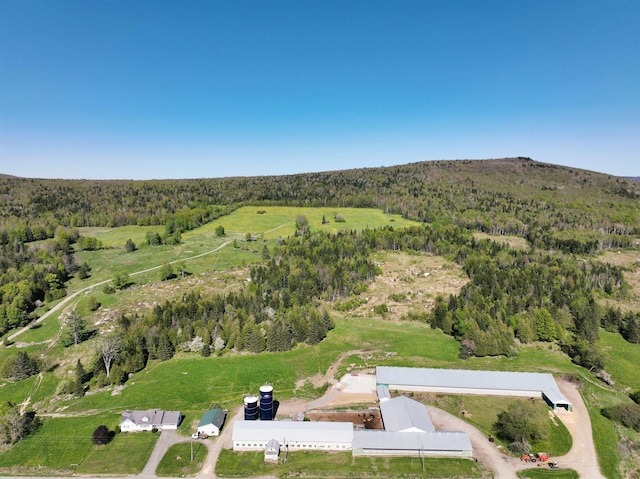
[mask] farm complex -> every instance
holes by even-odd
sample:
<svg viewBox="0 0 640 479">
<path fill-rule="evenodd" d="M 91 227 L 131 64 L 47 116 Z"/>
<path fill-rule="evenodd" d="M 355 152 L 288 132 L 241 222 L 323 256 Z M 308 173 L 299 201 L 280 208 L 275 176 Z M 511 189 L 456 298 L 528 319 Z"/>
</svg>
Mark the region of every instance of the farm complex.
<svg viewBox="0 0 640 479">
<path fill-rule="evenodd" d="M 458 370 L 390 367 L 376 367 L 375 384 L 384 429 L 368 429 L 354 426 L 351 422 L 272 420 L 272 416 L 265 416 L 258 421 L 258 415 L 252 413 L 252 405 L 245 400 L 245 421 L 235 421 L 233 428 L 233 449 L 237 451 L 265 451 L 265 458 L 271 457 L 279 451 L 314 450 L 337 451 L 351 450 L 354 456 L 366 455 L 438 457 L 471 457 L 473 453 L 470 439 L 465 432 L 436 430 L 424 405 L 406 396 L 392 397 L 390 391 L 418 391 L 457 394 L 473 394 L 506 396 L 541 397 L 554 409 L 559 407 L 571 410 L 571 404 L 560 391 L 552 374 Z"/>
</svg>

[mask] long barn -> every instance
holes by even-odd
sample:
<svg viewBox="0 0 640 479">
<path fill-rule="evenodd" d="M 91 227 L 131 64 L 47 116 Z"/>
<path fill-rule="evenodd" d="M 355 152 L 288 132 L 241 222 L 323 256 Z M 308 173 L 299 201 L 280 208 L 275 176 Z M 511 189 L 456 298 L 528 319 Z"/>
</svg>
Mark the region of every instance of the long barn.
<svg viewBox="0 0 640 479">
<path fill-rule="evenodd" d="M 552 375 L 547 373 L 511 372 L 421 368 L 397 367 L 377 366 L 376 371 L 377 386 L 386 386 L 391 390 L 441 393 L 532 397 L 541 397 L 554 409 L 560 407 L 571 411 L 572 407 L 571 403 L 560 391 Z"/>
</svg>

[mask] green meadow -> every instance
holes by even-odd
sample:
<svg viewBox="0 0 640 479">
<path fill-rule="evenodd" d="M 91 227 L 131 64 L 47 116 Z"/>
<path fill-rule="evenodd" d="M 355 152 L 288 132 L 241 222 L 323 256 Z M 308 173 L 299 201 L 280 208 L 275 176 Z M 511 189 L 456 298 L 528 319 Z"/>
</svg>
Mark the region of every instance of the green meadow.
<svg viewBox="0 0 640 479">
<path fill-rule="evenodd" d="M 223 450 L 217 462 L 216 472 L 219 476 L 233 478 L 270 475 L 280 477 L 331 478 L 335 479 L 360 478 L 479 478 L 489 477 L 489 472 L 483 468 L 481 464 L 465 459 L 449 459 L 409 457 L 396 458 L 386 457 L 353 457 L 350 452 L 325 453 L 303 451 L 288 454 L 286 464 L 282 459 L 278 465 L 264 464 L 263 452 L 248 452 L 238 453 L 228 450 Z"/>
</svg>

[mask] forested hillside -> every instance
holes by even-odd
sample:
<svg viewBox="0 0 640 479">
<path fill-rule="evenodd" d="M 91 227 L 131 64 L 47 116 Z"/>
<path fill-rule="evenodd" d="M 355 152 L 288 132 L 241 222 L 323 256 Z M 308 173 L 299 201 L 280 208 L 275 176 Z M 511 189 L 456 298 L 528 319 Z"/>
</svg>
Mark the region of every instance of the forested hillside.
<svg viewBox="0 0 640 479">
<path fill-rule="evenodd" d="M 640 184 L 630 180 L 588 171 L 541 163 L 523 158 L 501 160 L 424 162 L 398 166 L 282 176 L 186 180 L 122 181 L 51 180 L 0 177 L 0 243 L 5 244 L 13 240 L 28 241 L 52 237 L 57 226 L 108 226 L 165 224 L 174 220 L 182 229 L 197 226 L 217 216 L 211 205 L 232 205 L 240 203 L 311 206 L 374 207 L 412 219 L 427 222 L 450 222 L 476 230 L 498 234 L 511 234 L 527 237 L 534 245 L 545 248 L 557 248 L 571 252 L 588 252 L 603 248 L 630 246 L 631 236 L 640 232 L 638 206 Z"/>
<path fill-rule="evenodd" d="M 433 324 L 463 341 L 468 354 L 512 354 L 514 336 L 522 342 L 559 339 L 582 363 L 591 365 L 600 358 L 585 359 L 584 343 L 567 342 L 563 331 L 576 329 L 579 341 L 593 342 L 602 316 L 606 328 L 620 332 L 637 343 L 637 319 L 614 310 L 596 311 L 593 293 L 599 291 L 610 297 L 624 297 L 630 290 L 619 269 L 593 263 L 580 266 L 553 255 L 553 251 L 587 254 L 610 248 L 637 248 L 640 231 L 640 185 L 630 180 L 518 158 L 501 160 L 425 162 L 400 166 L 286 176 L 189 180 L 121 181 L 49 180 L 0 177 L 0 274 L 0 334 L 27 323 L 37 304 L 65 296 L 65 284 L 72 276 L 87 277 L 92 266 L 78 262 L 76 252 L 102 248 L 97 239 L 78 235 L 77 226 L 164 225 L 164 234 L 148 233 L 148 244 L 180 244 L 181 234 L 229 213 L 242 204 L 273 205 L 377 207 L 428 224 L 457 227 L 416 232 L 377 232 L 371 247 L 377 248 L 391 237 L 394 244 L 384 244 L 385 250 L 398 248 L 454 255 L 472 280 L 460 297 L 448 299 L 448 313 L 437 307 Z M 301 282 L 287 281 L 286 294 L 297 295 L 293 304 L 307 308 L 317 297 L 332 299 L 350 294 L 368 260 L 366 251 L 358 251 L 355 263 L 335 272 L 324 254 L 300 262 L 295 269 L 303 272 Z M 467 230 L 523 236 L 534 249 L 527 253 L 503 250 L 495 245 L 488 251 L 463 232 Z M 539 326 L 551 313 L 556 318 L 555 325 Z M 275 274 L 259 268 L 257 280 Z M 286 257 L 294 257 L 296 249 L 290 246 Z M 320 275 L 309 271 L 311 267 L 325 272 Z M 338 237 L 324 242 L 340 244 Z M 359 240 L 355 236 L 349 239 L 355 246 Z M 303 248 L 315 251 L 310 243 Z M 551 255 L 535 251 L 550 250 Z M 363 274 L 370 280 L 372 271 Z M 307 234 L 305 242 L 314 242 Z M 276 283 L 271 290 L 282 289 Z M 248 348 L 265 349 L 266 345 Z"/>
</svg>

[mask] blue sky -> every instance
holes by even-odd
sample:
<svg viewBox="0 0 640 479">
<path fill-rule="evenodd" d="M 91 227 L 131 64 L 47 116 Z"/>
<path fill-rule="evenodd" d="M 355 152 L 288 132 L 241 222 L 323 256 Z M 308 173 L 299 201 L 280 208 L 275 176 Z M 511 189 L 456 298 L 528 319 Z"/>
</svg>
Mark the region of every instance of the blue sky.
<svg viewBox="0 0 640 479">
<path fill-rule="evenodd" d="M 640 176 L 640 7 L 639 1 L 491 0 L 248 1 L 0 0 L 0 173 L 31 177 L 64 178 L 187 178 L 284 174 L 393 165 L 425 160 L 528 156 L 536 160 L 626 176 Z"/>
</svg>

